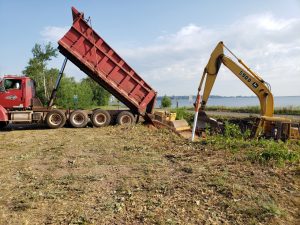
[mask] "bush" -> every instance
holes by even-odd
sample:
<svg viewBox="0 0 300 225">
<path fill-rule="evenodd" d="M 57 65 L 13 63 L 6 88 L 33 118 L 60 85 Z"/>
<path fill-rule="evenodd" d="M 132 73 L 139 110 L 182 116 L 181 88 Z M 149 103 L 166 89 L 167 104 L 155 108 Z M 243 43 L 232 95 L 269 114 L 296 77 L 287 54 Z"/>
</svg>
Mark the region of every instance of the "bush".
<svg viewBox="0 0 300 225">
<path fill-rule="evenodd" d="M 171 107 L 172 103 L 170 97 L 169 97 L 165 95 L 162 99 L 161 102 L 161 107 L 166 108 Z"/>
</svg>

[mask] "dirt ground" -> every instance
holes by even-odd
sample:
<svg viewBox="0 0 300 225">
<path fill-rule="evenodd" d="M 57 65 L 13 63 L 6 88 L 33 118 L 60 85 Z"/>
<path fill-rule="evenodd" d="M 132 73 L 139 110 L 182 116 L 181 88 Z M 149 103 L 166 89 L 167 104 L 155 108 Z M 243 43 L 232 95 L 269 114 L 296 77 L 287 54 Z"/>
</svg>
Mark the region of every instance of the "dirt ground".
<svg viewBox="0 0 300 225">
<path fill-rule="evenodd" d="M 0 132 L 0 224 L 286 224 L 300 224 L 300 200 L 299 183 L 300 170 L 299 165 L 287 165 L 283 167 L 272 167 L 244 160 L 243 151 L 234 153 L 223 150 L 214 150 L 198 143 L 190 143 L 165 130 L 158 130 L 140 125 L 132 127 L 116 127 L 76 129 L 66 128 L 55 130 L 42 129 L 38 130 L 16 130 Z"/>
</svg>

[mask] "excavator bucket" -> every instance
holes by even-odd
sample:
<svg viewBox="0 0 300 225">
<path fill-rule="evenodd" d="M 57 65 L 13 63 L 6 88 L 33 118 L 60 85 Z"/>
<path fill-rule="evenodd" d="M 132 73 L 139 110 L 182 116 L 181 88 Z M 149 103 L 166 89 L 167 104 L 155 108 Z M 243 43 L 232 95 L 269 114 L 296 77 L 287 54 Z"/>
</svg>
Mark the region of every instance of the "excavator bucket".
<svg viewBox="0 0 300 225">
<path fill-rule="evenodd" d="M 222 129 L 221 127 L 223 125 L 221 124 L 215 119 L 208 116 L 205 111 L 201 110 L 199 110 L 197 124 L 197 128 L 204 131 L 207 127 L 208 124 L 212 132 L 220 133 Z"/>
<path fill-rule="evenodd" d="M 190 130 L 190 126 L 188 125 L 187 121 L 182 119 L 182 120 L 169 121 L 168 124 L 170 126 L 176 131 L 179 132 L 187 130 Z"/>
<path fill-rule="evenodd" d="M 179 120 L 176 120 L 176 113 L 172 113 L 164 111 L 158 111 L 154 112 L 154 117 L 152 118 L 151 119 L 153 125 L 158 128 L 166 128 L 171 130 L 180 136 L 181 136 L 187 139 L 191 137 L 191 128 L 187 122 L 187 121 L 183 119 Z"/>
</svg>

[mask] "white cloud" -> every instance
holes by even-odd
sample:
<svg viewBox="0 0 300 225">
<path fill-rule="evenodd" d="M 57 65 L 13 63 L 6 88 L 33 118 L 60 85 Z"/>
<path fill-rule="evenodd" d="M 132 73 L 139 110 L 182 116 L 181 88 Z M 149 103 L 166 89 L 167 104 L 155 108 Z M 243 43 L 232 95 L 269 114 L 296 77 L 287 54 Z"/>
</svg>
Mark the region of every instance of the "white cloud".
<svg viewBox="0 0 300 225">
<path fill-rule="evenodd" d="M 276 17 L 269 13 L 249 16 L 229 25 L 217 28 L 206 28 L 199 25 L 191 24 L 181 28 L 177 33 L 160 36 L 151 45 L 135 47 L 128 49 L 121 49 L 120 55 L 126 59 L 140 74 L 147 81 L 158 91 L 160 95 L 166 94 L 173 95 L 187 95 L 195 93 L 203 70 L 215 45 L 221 40 L 238 56 L 273 86 L 272 90 L 274 95 L 300 95 L 300 76 L 299 72 L 300 54 L 300 18 L 285 19 Z M 254 95 L 247 88 L 230 73 L 228 69 L 221 69 L 212 93 L 223 95 Z M 172 85 L 171 89 L 168 85 Z"/>
<path fill-rule="evenodd" d="M 46 26 L 48 27 L 44 27 L 42 31 L 40 33 L 43 39 L 43 40 L 52 42 L 56 42 L 61 38 L 62 38 L 67 31 L 68 31 L 69 27 L 64 27 L 50 26 Z"/>
<path fill-rule="evenodd" d="M 257 26 L 263 30 L 280 31 L 278 30 L 288 29 L 295 21 L 297 24 L 297 20 L 295 19 L 275 19 L 273 15 L 269 13 L 268 13 L 263 15 L 256 17 L 258 16 L 252 16 L 247 19 L 249 23 L 250 24 L 259 25 Z"/>
</svg>

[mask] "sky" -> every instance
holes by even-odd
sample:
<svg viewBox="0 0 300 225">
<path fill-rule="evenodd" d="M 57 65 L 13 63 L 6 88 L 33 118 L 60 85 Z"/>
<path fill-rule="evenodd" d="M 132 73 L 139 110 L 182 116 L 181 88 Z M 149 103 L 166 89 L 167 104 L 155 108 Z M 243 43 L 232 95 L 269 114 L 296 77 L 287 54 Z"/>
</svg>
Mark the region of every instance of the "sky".
<svg viewBox="0 0 300 225">
<path fill-rule="evenodd" d="M 212 51 L 219 41 L 223 41 L 232 51 L 265 80 L 271 84 L 273 96 L 300 96 L 300 0 L 254 0 L 250 1 L 228 0 L 125 0 L 53 0 L 49 1 L 33 0 L 0 0 L 0 24 L 1 28 L 0 43 L 0 76 L 7 74 L 16 74 L 21 75 L 29 60 L 32 55 L 31 50 L 35 43 L 45 44 L 50 41 L 57 48 L 57 42 L 72 25 L 71 5 L 91 18 L 93 28 L 139 75 L 157 91 L 159 95 L 195 95 L 204 69 Z M 253 94 L 241 81 L 224 66 L 222 66 L 211 94 L 226 96 L 248 96 Z M 65 71 L 68 76 L 72 76 L 79 80 L 85 77 L 85 74 L 69 61 Z M 60 55 L 50 62 L 48 66 L 60 69 L 64 57 Z"/>
</svg>

